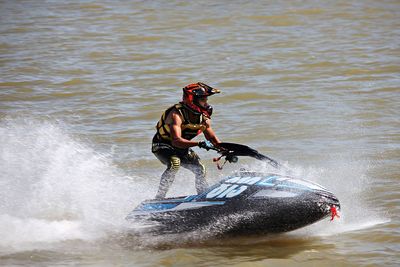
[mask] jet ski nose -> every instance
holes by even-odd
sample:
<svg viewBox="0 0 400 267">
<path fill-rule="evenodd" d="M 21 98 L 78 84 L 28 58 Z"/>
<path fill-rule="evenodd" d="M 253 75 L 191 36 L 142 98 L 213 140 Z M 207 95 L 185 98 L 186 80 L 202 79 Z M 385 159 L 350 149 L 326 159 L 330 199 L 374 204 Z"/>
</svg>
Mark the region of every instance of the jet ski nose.
<svg viewBox="0 0 400 267">
<path fill-rule="evenodd" d="M 336 206 L 340 206 L 339 200 L 338 199 L 333 193 L 326 191 L 324 192 L 318 192 L 318 194 L 322 200 L 326 202 L 328 204 L 334 205 Z"/>
<path fill-rule="evenodd" d="M 332 206 L 336 211 L 336 209 L 340 211 L 341 208 L 340 203 L 338 199 L 333 193 L 326 191 L 322 191 L 317 193 L 318 197 L 318 204 L 324 213 L 329 214 L 331 214 L 332 210 Z"/>
</svg>

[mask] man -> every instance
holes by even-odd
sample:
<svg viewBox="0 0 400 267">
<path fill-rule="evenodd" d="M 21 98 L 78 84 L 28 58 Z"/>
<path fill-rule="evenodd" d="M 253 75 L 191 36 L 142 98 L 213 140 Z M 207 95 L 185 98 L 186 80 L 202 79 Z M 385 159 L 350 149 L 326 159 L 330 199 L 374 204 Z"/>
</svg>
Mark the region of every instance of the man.
<svg viewBox="0 0 400 267">
<path fill-rule="evenodd" d="M 195 174 L 195 186 L 198 194 L 202 193 L 208 186 L 207 182 L 205 178 L 206 174 L 205 166 L 201 162 L 199 156 L 190 148 L 197 146 L 209 150 L 220 143 L 211 126 L 212 107 L 208 103 L 208 96 L 221 92 L 217 89 L 213 88 L 203 83 L 199 82 L 198 83 L 190 84 L 183 88 L 183 100 L 169 108 L 164 112 L 156 127 L 157 131 L 152 142 L 152 151 L 155 155 L 163 164 L 167 165 L 167 169 L 162 174 L 158 191 L 156 195 L 156 199 L 160 199 L 165 198 L 166 194 L 174 179 L 177 172 L 181 166 L 190 170 Z M 195 137 L 201 133 L 205 135 L 206 141 L 190 141 Z"/>
</svg>

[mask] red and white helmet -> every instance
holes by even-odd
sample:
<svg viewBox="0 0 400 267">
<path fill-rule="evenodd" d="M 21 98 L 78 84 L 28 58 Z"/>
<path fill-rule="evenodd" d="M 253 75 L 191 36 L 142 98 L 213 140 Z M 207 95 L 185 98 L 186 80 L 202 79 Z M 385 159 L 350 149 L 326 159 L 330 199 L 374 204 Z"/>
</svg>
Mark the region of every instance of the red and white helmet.
<svg viewBox="0 0 400 267">
<path fill-rule="evenodd" d="M 220 90 L 217 89 L 200 82 L 196 83 L 190 84 L 183 88 L 183 99 L 182 103 L 194 112 L 203 113 L 208 116 L 211 116 L 212 112 L 212 106 L 208 105 L 204 107 L 199 104 L 198 99 L 201 98 L 210 96 L 217 93 L 220 93 Z"/>
</svg>

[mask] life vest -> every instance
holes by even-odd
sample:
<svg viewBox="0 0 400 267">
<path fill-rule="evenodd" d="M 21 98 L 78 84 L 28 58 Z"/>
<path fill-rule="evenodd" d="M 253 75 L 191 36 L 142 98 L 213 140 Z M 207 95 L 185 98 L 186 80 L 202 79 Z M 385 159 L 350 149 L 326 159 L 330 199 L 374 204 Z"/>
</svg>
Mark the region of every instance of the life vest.
<svg viewBox="0 0 400 267">
<path fill-rule="evenodd" d="M 181 116 L 183 121 L 181 128 L 182 130 L 181 134 L 182 138 L 189 140 L 193 139 L 195 137 L 201 133 L 206 129 L 205 121 L 210 118 L 204 114 L 191 111 L 186 107 L 180 103 L 179 103 L 172 106 L 165 111 L 162 115 L 156 126 L 157 134 L 156 132 L 155 138 L 157 141 L 171 143 L 172 139 L 170 128 L 170 126 L 166 123 L 166 119 L 171 111 L 175 109 Z M 191 117 L 189 113 L 193 113 Z"/>
</svg>

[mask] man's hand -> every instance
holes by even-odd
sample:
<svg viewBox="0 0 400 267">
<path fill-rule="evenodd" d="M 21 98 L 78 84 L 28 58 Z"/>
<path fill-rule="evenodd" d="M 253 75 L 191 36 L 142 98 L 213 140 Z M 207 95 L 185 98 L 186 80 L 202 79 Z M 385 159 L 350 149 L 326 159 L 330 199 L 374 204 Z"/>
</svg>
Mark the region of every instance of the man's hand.
<svg viewBox="0 0 400 267">
<path fill-rule="evenodd" d="M 214 148 L 214 146 L 210 141 L 206 140 L 204 141 L 200 141 L 198 144 L 199 147 L 207 150 L 207 151 Z"/>
</svg>

